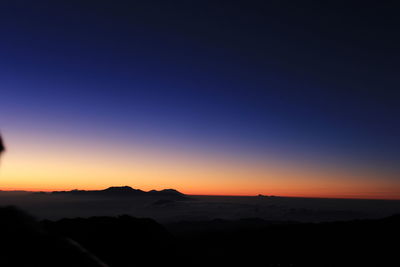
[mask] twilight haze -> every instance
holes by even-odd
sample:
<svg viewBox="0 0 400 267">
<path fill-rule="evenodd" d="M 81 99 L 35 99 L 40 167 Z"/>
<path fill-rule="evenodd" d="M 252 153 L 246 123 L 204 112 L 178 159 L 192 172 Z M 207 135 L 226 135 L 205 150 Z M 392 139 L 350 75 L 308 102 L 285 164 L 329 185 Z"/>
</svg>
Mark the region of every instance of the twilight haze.
<svg viewBox="0 0 400 267">
<path fill-rule="evenodd" d="M 251 1 L 184 1 L 172 6 L 170 1 L 40 1 L 2 1 L 0 8 L 0 93 L 0 127 L 7 149 L 1 164 L 0 189 L 5 190 L 42 190 L 101 189 L 114 185 L 127 185 L 145 190 L 167 188 L 174 188 L 187 194 L 220 195 L 254 195 L 259 194 L 293 196 L 400 199 L 400 98 L 398 11 L 390 6 L 356 5 L 314 6 L 298 3 Z"/>
</svg>

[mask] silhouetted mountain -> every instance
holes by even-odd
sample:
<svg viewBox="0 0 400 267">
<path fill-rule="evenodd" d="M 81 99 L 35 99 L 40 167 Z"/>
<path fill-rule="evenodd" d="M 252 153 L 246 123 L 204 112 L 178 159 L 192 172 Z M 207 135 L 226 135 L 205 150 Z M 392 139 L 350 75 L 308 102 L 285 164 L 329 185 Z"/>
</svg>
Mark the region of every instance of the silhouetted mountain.
<svg viewBox="0 0 400 267">
<path fill-rule="evenodd" d="M 147 193 L 149 194 L 159 196 L 185 196 L 184 194 L 174 189 L 166 189 L 158 191 L 156 190 L 152 190 Z"/>
<path fill-rule="evenodd" d="M 135 189 L 129 186 L 115 186 L 102 190 L 82 190 L 60 191 L 55 191 L 51 194 L 66 194 L 70 195 L 89 196 L 101 196 L 124 197 L 148 196 L 166 197 L 173 198 L 177 200 L 182 199 L 188 199 L 188 197 L 182 193 L 176 190 L 172 189 L 166 189 L 158 191 L 157 190 L 153 190 L 146 192 L 139 189 Z"/>
<path fill-rule="evenodd" d="M 118 195 L 143 195 L 147 192 L 145 192 L 139 189 L 135 189 L 131 187 L 127 186 L 122 186 L 120 187 L 114 186 L 103 190 L 100 190 L 100 193 Z"/>
</svg>

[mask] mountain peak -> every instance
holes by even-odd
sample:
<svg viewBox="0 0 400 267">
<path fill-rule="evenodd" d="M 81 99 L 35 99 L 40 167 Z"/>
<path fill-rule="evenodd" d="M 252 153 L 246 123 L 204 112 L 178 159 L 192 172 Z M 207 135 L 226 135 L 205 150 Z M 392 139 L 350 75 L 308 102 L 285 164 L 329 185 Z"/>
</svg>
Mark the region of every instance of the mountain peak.
<svg viewBox="0 0 400 267">
<path fill-rule="evenodd" d="M 139 189 L 135 189 L 129 186 L 111 186 L 113 187 L 109 187 L 106 189 L 100 191 L 109 192 L 140 192 L 145 192 Z"/>
<path fill-rule="evenodd" d="M 91 190 L 87 191 L 83 190 L 59 191 L 54 191 L 53 194 L 64 194 L 85 195 L 89 195 L 94 196 L 92 195 L 113 196 L 151 196 L 168 197 L 172 197 L 181 199 L 186 198 L 184 194 L 174 189 L 166 189 L 158 191 L 157 190 L 153 190 L 146 192 L 139 189 L 135 189 L 129 186 L 112 186 L 102 190 Z"/>
<path fill-rule="evenodd" d="M 174 189 L 165 189 L 158 191 L 156 190 L 152 190 L 147 193 L 149 193 L 155 195 L 171 195 L 180 196 L 184 196 L 184 194 Z"/>
</svg>

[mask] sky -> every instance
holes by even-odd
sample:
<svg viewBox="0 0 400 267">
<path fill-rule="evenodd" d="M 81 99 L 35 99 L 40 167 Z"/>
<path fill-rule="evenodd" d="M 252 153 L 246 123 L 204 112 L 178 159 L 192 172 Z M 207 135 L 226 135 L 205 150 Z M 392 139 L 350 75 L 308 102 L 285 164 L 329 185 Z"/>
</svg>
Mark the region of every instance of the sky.
<svg viewBox="0 0 400 267">
<path fill-rule="evenodd" d="M 259 194 L 292 196 L 400 199 L 400 86 L 399 17 L 394 2 L 376 3 L 327 3 L 311 4 L 290 1 L 26 1 L 3 1 L 0 5 L 0 129 L 7 147 L 0 169 L 0 190 L 42 190 L 101 189 L 110 186 L 127 185 L 144 190 L 174 188 L 188 194 L 238 195 L 254 195 Z"/>
</svg>

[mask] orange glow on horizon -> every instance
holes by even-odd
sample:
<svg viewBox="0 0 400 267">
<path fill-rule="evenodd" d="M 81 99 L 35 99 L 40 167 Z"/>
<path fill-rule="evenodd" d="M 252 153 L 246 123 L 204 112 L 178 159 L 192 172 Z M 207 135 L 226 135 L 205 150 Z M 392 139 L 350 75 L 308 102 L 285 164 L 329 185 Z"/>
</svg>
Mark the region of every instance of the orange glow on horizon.
<svg viewBox="0 0 400 267">
<path fill-rule="evenodd" d="M 57 191 L 77 189 L 86 190 L 98 190 L 113 186 L 125 185 L 144 190 L 172 188 L 189 195 L 233 195 L 252 196 L 260 194 L 267 195 L 302 197 L 400 199 L 400 182 L 395 179 L 396 174 L 390 173 L 311 166 L 272 158 L 255 161 L 243 159 L 234 155 L 222 155 L 173 147 L 164 147 L 146 144 L 132 144 L 128 146 L 115 143 L 99 146 L 97 141 L 49 137 L 45 138 L 29 135 L 14 134 L 12 139 L 7 140 L 8 150 L 1 163 L 0 174 L 0 190 Z"/>
</svg>

